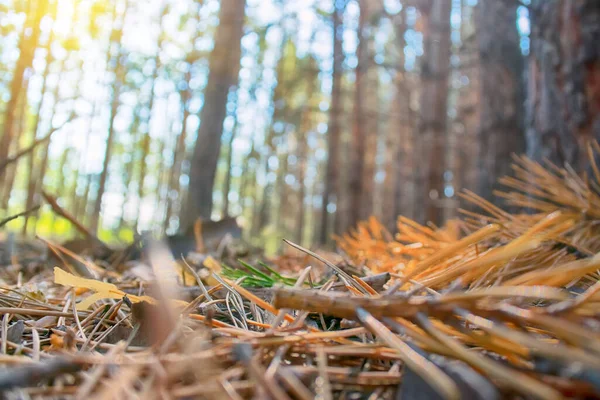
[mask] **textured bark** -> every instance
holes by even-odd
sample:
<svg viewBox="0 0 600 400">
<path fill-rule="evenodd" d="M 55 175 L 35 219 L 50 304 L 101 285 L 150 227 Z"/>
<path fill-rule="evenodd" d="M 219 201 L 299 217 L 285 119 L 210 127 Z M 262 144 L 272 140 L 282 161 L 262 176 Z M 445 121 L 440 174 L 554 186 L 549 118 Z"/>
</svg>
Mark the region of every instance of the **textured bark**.
<svg viewBox="0 0 600 400">
<path fill-rule="evenodd" d="M 480 176 L 478 194 L 491 200 L 497 179 L 509 173 L 512 153 L 522 153 L 526 147 L 523 130 L 523 111 L 524 95 L 523 86 L 524 60 L 519 46 L 520 39 L 516 24 L 517 2 L 509 1 L 481 0 L 476 15 L 478 53 L 480 72 L 480 92 L 478 103 L 480 108 L 479 139 L 480 137 L 479 172 Z"/>
<path fill-rule="evenodd" d="M 417 219 L 423 222 L 430 221 L 437 224 L 441 222 L 442 216 L 442 210 L 438 204 L 443 192 L 443 175 L 445 167 L 444 156 L 444 147 L 446 142 L 447 128 L 447 107 L 449 64 L 450 58 L 450 16 L 452 1 L 432 1 L 422 9 L 424 25 L 424 52 L 422 57 L 421 76 L 422 90 L 421 95 L 420 122 L 417 153 L 417 164 L 421 171 L 417 184 L 421 189 L 416 203 L 417 207 Z"/>
<path fill-rule="evenodd" d="M 341 92 L 344 56 L 343 47 L 343 13 L 347 2 L 345 1 L 334 1 L 334 9 L 332 15 L 333 60 L 332 75 L 332 84 L 327 137 L 328 155 L 326 170 L 325 185 L 322 202 L 320 231 L 319 240 L 320 244 L 326 244 L 329 239 L 330 225 L 330 220 L 336 220 L 336 214 L 329 214 L 327 208 L 330 203 L 336 204 L 339 197 L 339 176 L 338 172 L 340 168 L 339 162 L 340 142 L 340 118 L 342 113 Z M 340 233 L 335 229 L 335 233 Z M 334 224 L 336 227 L 340 224 Z"/>
<path fill-rule="evenodd" d="M 200 115 L 201 120 L 190 168 L 190 182 L 185 220 L 187 224 L 192 224 L 198 218 L 210 219 L 213 204 L 212 195 L 221 143 L 223 124 L 226 114 L 226 105 L 229 92 L 232 88 L 237 86 L 238 78 L 245 11 L 245 0 L 222 0 L 220 5 L 219 18 L 219 24 L 215 32 L 214 45 L 209 61 L 209 74 L 207 83 L 204 93 L 204 103 Z"/>
<path fill-rule="evenodd" d="M 531 25 L 531 45 L 528 69 L 528 86 L 526 116 L 527 154 L 537 160 L 547 158 L 558 164 L 569 163 L 577 170 L 584 170 L 589 166 L 585 154 L 587 141 L 600 140 L 600 2 L 593 0 L 533 0 L 530 7 Z"/>
</svg>

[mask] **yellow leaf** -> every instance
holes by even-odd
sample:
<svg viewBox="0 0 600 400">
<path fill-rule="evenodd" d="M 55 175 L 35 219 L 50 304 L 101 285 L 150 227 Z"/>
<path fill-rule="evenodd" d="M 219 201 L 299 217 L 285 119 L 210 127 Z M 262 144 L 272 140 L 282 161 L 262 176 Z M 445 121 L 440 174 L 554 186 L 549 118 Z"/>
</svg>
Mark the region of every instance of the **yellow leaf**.
<svg viewBox="0 0 600 400">
<path fill-rule="evenodd" d="M 97 292 L 76 305 L 78 310 L 86 310 L 95 302 L 101 299 L 106 299 L 110 298 L 115 299 L 120 299 L 126 296 L 134 303 L 144 301 L 155 304 L 156 300 L 148 296 L 138 296 L 127 294 L 119 289 L 113 284 L 112 284 L 91 279 L 82 278 L 71 274 L 55 266 L 54 271 L 54 282 L 61 285 L 88 289 Z"/>
</svg>

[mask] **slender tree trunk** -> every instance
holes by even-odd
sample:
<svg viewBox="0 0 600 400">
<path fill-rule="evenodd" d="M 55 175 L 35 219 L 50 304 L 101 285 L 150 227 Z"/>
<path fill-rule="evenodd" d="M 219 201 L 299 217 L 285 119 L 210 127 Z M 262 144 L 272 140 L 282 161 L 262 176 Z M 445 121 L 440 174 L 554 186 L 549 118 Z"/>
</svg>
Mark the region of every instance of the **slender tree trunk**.
<svg viewBox="0 0 600 400">
<path fill-rule="evenodd" d="M 285 68 L 286 49 L 289 43 L 288 38 L 284 35 L 281 42 L 280 56 L 277 67 L 276 73 L 277 77 L 272 99 L 273 111 L 271 122 L 267 136 L 265 139 L 265 151 L 263 169 L 266 182 L 262 191 L 262 196 L 258 213 L 254 216 L 253 230 L 253 234 L 257 234 L 269 224 L 270 220 L 271 197 L 273 189 L 272 184 L 266 178 L 270 171 L 268 160 L 271 155 L 276 154 L 276 150 L 273 142 L 275 135 L 274 125 L 281 120 L 288 110 L 287 105 L 284 100 L 287 91 L 285 83 L 288 78 Z M 259 200 L 255 195 L 255 201 Z"/>
<path fill-rule="evenodd" d="M 122 70 L 121 60 L 123 27 L 129 5 L 127 0 L 126 0 L 125 9 L 121 18 L 121 24 L 117 27 L 113 26 L 111 37 L 117 45 L 112 56 L 107 64 L 112 64 L 112 71 L 114 72 L 115 78 L 112 84 L 112 92 L 109 119 L 108 134 L 106 142 L 106 147 L 104 155 L 102 171 L 100 175 L 98 188 L 91 217 L 90 231 L 94 233 L 98 231 L 100 214 L 102 207 L 102 200 L 105 190 L 113 148 L 113 143 L 115 139 L 115 135 L 114 122 L 118 111 L 119 103 L 119 99 L 124 77 L 124 73 Z M 110 45 L 107 54 L 110 55 Z"/>
<path fill-rule="evenodd" d="M 119 230 L 123 229 L 127 224 L 125 217 L 126 212 L 125 211 L 130 198 L 130 189 L 133 179 L 134 171 L 136 160 L 131 156 L 124 166 L 124 186 L 125 192 L 119 220 L 118 227 Z M 139 113 L 139 109 L 135 109 L 133 119 L 130 129 L 131 134 L 133 138 L 131 147 L 130 148 L 130 154 L 134 153 L 133 151 L 136 146 L 139 136 L 139 126 L 140 122 Z"/>
<path fill-rule="evenodd" d="M 161 67 L 160 62 L 160 54 L 162 50 L 163 42 L 162 20 L 167 15 L 167 8 L 165 3 L 163 3 L 158 22 L 161 27 L 156 41 L 157 49 L 154 58 L 154 66 L 151 78 L 150 97 L 148 106 L 149 114 L 147 124 L 149 128 L 143 137 L 142 144 L 140 166 L 140 173 L 138 181 L 138 199 L 140 205 L 134 227 L 134 231 L 137 231 L 142 209 L 141 205 L 142 205 L 146 192 L 145 191 L 145 182 L 147 174 L 147 156 L 149 155 L 151 142 L 150 129 L 152 125 L 152 117 L 156 95 L 155 90 L 156 84 Z M 163 171 L 160 167 L 158 170 Z M 162 160 L 161 156 L 158 160 Z"/>
<path fill-rule="evenodd" d="M 49 74 L 50 66 L 54 60 L 51 50 L 51 46 L 54 40 L 54 23 L 51 28 L 46 46 L 46 53 L 45 66 L 42 75 L 42 85 L 40 91 L 41 97 L 34 115 L 35 122 L 33 124 L 32 135 L 34 142 L 39 136 L 37 135 L 39 128 L 40 116 L 46 95 L 47 87 L 47 79 Z M 26 205 L 25 209 L 32 209 L 35 198 L 36 179 L 32 179 L 36 165 L 35 161 L 37 150 L 33 150 L 28 157 L 28 164 L 27 173 L 25 178 L 27 183 L 27 190 Z M 22 235 L 26 235 L 28 229 L 30 214 L 26 214 L 24 217 L 24 222 L 22 231 Z"/>
<path fill-rule="evenodd" d="M 408 182 L 402 179 L 402 168 L 407 156 L 402 150 L 402 146 L 407 142 L 407 133 L 409 132 L 410 94 L 408 87 L 407 73 L 404 69 L 404 50 L 406 43 L 404 36 L 406 29 L 406 10 L 404 6 L 394 23 L 400 57 L 398 61 L 398 70 L 394 80 L 395 92 L 391 110 L 386 141 L 385 160 L 385 175 L 383 197 L 383 222 L 391 233 L 395 230 L 397 214 L 402 195 L 410 195 L 408 191 L 402 193 L 406 188 Z"/>
<path fill-rule="evenodd" d="M 424 50 L 422 58 L 421 77 L 422 90 L 420 114 L 421 116 L 417 151 L 418 157 L 416 161 L 421 171 L 420 178 L 418 184 L 422 188 L 416 203 L 423 212 L 417 212 L 418 219 L 422 221 L 430 221 L 436 224 L 440 224 L 442 217 L 442 210 L 439 206 L 439 201 L 443 194 L 443 175 L 445 168 L 444 158 L 447 129 L 447 106 L 450 53 L 450 17 L 452 1 L 434 1 L 422 9 L 424 24 Z"/>
<path fill-rule="evenodd" d="M 342 105 L 341 90 L 344 58 L 343 45 L 343 15 L 347 1 L 334 1 L 334 8 L 332 16 L 333 28 L 332 36 L 333 40 L 333 58 L 331 98 L 329 112 L 329 118 L 327 138 L 328 146 L 328 156 L 326 169 L 325 186 L 323 196 L 321 212 L 321 221 L 319 241 L 321 244 L 325 244 L 329 241 L 330 223 L 331 220 L 336 220 L 337 214 L 329 213 L 328 208 L 329 204 L 338 204 L 339 192 L 339 176 L 338 172 L 340 168 L 339 162 L 340 142 L 340 119 L 342 112 Z M 334 223 L 334 227 L 339 225 Z"/>
<path fill-rule="evenodd" d="M 525 149 L 525 142 L 523 130 L 523 105 L 524 101 L 523 84 L 524 61 L 520 48 L 520 39 L 516 24 L 518 2 L 509 2 L 489 0 L 481 0 L 476 15 L 478 48 L 481 83 L 479 100 L 480 112 L 480 130 L 479 135 L 481 142 L 480 167 L 480 182 L 478 194 L 491 200 L 497 179 L 509 173 L 512 153 L 522 153 Z"/>
<path fill-rule="evenodd" d="M 351 153 L 351 159 L 350 168 L 353 170 L 348 179 L 349 183 L 348 194 L 350 196 L 349 225 L 354 227 L 361 218 L 364 208 L 362 204 L 364 187 L 363 189 L 364 160 L 366 131 L 365 133 L 364 92 L 365 86 L 363 82 L 365 78 L 368 61 L 367 44 L 365 38 L 365 32 L 367 21 L 367 17 L 361 2 L 361 7 L 358 28 L 358 43 L 356 51 L 357 61 L 355 72 L 354 112 L 354 118 L 352 130 Z"/>
<path fill-rule="evenodd" d="M 308 80 L 306 91 L 306 102 L 304 108 L 301 112 L 301 122 L 299 126 L 298 137 L 298 179 L 300 186 L 298 193 L 298 216 L 296 228 L 296 237 L 297 243 L 303 244 L 304 235 L 306 208 L 305 200 L 306 196 L 306 173 L 309 160 L 308 137 L 313 124 L 313 111 L 311 107 L 316 86 L 318 82 L 318 71 L 316 63 L 309 63 L 311 69 Z"/>
<path fill-rule="evenodd" d="M 527 105 L 526 109 L 527 145 L 527 154 L 537 160 L 548 159 L 558 164 L 569 163 L 577 170 L 586 170 L 589 164 L 585 155 L 587 143 L 591 140 L 600 140 L 600 33 L 600 2 L 593 0 L 562 1 L 552 0 L 533 0 L 530 6 L 531 28 L 531 47 L 529 59 Z"/>
<path fill-rule="evenodd" d="M 375 183 L 375 177 L 377 170 L 377 154 L 379 138 L 379 119 L 380 115 L 379 94 L 379 70 L 373 67 L 373 61 L 375 54 L 375 34 L 377 27 L 377 21 L 383 8 L 383 2 L 379 0 L 360 0 L 361 14 L 365 15 L 365 21 L 359 32 L 361 36 L 362 48 L 359 54 L 359 61 L 362 77 L 356 83 L 364 86 L 360 91 L 363 96 L 357 107 L 357 113 L 361 114 L 360 118 L 364 140 L 363 166 L 361 180 L 361 202 L 360 219 L 366 219 L 372 215 L 377 214 L 378 206 L 377 191 Z"/>
<path fill-rule="evenodd" d="M 184 160 L 186 152 L 187 122 L 190 115 L 188 104 L 190 98 L 189 83 L 191 76 L 189 70 L 185 75 L 185 85 L 186 89 L 180 92 L 182 112 L 181 129 L 177 138 L 175 149 L 173 165 L 170 172 L 169 181 L 169 193 L 167 197 L 167 204 L 164 229 L 167 230 L 169 226 L 173 214 L 174 204 L 174 195 L 176 195 L 181 207 L 180 180 L 183 160 Z"/>
<path fill-rule="evenodd" d="M 226 174 L 224 182 L 223 191 L 223 196 L 222 217 L 225 218 L 229 216 L 229 194 L 231 190 L 232 172 L 233 156 L 234 150 L 233 145 L 238 129 L 238 120 L 236 115 L 235 118 L 235 122 L 233 127 L 231 133 L 228 143 L 228 149 L 226 167 Z"/>
<path fill-rule="evenodd" d="M 226 106 L 228 95 L 231 89 L 237 86 L 238 78 L 245 11 L 245 0 L 221 0 L 219 16 L 220 22 L 215 33 L 214 47 L 210 56 L 208 81 L 204 93 L 204 103 L 200 116 L 201 123 L 198 132 L 198 136 L 191 163 L 190 176 L 190 184 L 188 193 L 187 210 L 185 219 L 186 223 L 191 224 L 199 217 L 209 219 L 211 215 L 213 202 L 212 195 L 221 142 L 224 121 L 226 114 Z"/>
<path fill-rule="evenodd" d="M 23 82 L 23 91 L 24 95 L 21 98 L 18 105 L 18 112 L 15 124 L 16 128 L 15 132 L 17 132 L 16 139 L 13 143 L 14 152 L 18 149 L 22 138 L 25 134 L 26 119 L 28 103 L 26 94 L 29 86 L 29 78 Z M 5 182 L 2 195 L 2 204 L 3 208 L 8 209 L 8 205 L 13 188 L 17 172 L 18 162 L 7 167 L 5 171 Z"/>
<path fill-rule="evenodd" d="M 478 165 L 481 152 L 479 136 L 479 128 L 481 107 L 479 107 L 481 86 L 480 74 L 485 72 L 481 70 L 478 53 L 475 46 L 476 28 L 472 28 L 472 16 L 475 10 L 464 0 L 462 2 L 461 46 L 459 50 L 460 63 L 465 65 L 461 71 L 462 75 L 468 79 L 468 85 L 462 87 L 459 92 L 457 122 L 461 140 L 460 147 L 460 156 L 458 174 L 459 184 L 455 185 L 455 191 L 466 189 L 477 192 L 480 174 Z M 463 202 L 462 207 L 470 208 L 471 204 Z"/>
<path fill-rule="evenodd" d="M 41 31 L 40 21 L 47 11 L 47 3 L 44 1 L 37 1 L 32 6 L 25 24 L 19 42 L 19 57 L 15 65 L 12 76 L 10 86 L 10 96 L 4 114 L 2 133 L 0 140 L 0 160 L 6 159 L 15 135 L 14 128 L 20 102 L 21 96 L 26 96 L 26 91 L 23 90 L 23 83 L 25 71 L 31 67 Z M 0 178 L 0 183 L 4 180 Z"/>
</svg>

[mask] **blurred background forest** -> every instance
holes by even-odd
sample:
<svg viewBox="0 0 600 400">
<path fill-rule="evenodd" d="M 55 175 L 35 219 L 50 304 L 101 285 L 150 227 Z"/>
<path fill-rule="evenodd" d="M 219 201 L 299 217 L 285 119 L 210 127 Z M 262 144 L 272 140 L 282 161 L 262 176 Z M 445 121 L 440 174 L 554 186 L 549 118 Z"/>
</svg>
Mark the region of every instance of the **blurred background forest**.
<svg viewBox="0 0 600 400">
<path fill-rule="evenodd" d="M 339 0 L 328 1 L 250 0 L 2 0 L 0 8 L 0 218 L 43 204 L 42 191 L 56 197 L 59 204 L 104 240 L 132 241 L 135 232 L 150 230 L 159 235 L 184 229 L 197 218 L 238 217 L 248 238 L 275 251 L 283 236 L 306 246 L 324 245 L 362 219 L 375 215 L 393 232 L 397 214 L 438 224 L 457 215 L 463 187 L 491 199 L 497 178 L 509 173 L 512 152 L 584 169 L 582 153 L 587 140 L 600 137 L 600 2 L 593 0 Z M 46 206 L 7 225 L 14 232 L 68 237 L 75 234 L 71 224 Z"/>
</svg>

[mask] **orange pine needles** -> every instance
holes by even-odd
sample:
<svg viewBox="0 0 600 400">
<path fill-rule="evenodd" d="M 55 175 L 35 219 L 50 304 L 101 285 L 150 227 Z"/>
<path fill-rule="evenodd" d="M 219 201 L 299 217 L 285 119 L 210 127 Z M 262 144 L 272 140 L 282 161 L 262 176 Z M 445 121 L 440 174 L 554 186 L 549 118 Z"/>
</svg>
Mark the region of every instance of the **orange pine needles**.
<svg viewBox="0 0 600 400">
<path fill-rule="evenodd" d="M 524 157 L 514 157 L 514 177 L 504 177 L 499 181 L 509 190 L 494 192 L 497 196 L 505 200 L 509 206 L 523 208 L 532 213 L 512 214 L 469 191 L 462 192 L 460 197 L 482 211 L 478 212 L 462 210 L 463 219 L 449 221 L 444 227 L 424 226 L 400 215 L 397 222 L 398 232 L 393 237 L 375 217 L 362 222 L 352 231 L 336 239 L 339 246 L 356 264 L 364 265 L 375 273 L 390 272 L 407 287 L 422 285 L 434 289 L 444 288 L 456 281 L 462 286 L 472 288 L 500 285 L 528 285 L 571 286 L 576 284 L 588 288 L 598 277 L 597 257 L 589 258 L 600 252 L 599 229 L 600 211 L 600 172 L 594 161 L 594 152 L 600 153 L 600 146 L 596 142 L 588 148 L 594 177 L 579 176 L 568 166 L 562 169 L 547 161 L 541 164 Z"/>
</svg>

